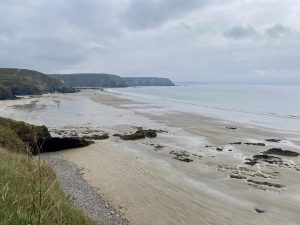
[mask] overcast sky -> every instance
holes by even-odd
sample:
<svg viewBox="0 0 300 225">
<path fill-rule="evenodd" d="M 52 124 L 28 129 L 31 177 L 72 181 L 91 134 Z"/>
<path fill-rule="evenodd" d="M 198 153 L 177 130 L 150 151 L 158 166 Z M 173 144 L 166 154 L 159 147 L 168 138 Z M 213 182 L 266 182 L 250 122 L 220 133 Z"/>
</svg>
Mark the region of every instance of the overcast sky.
<svg viewBox="0 0 300 225">
<path fill-rule="evenodd" d="M 127 76 L 166 76 L 176 81 L 225 82 L 267 82 L 300 83 L 300 0 L 294 0 L 25 0 L 0 0 L 0 67 L 28 68 L 47 73 L 98 72 L 112 73 Z"/>
</svg>

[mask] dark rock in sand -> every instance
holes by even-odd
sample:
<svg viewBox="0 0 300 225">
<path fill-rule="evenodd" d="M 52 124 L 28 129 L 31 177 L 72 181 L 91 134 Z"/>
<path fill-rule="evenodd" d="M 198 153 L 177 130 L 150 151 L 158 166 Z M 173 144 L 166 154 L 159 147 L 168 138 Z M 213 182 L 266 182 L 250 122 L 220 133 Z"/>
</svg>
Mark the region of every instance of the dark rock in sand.
<svg viewBox="0 0 300 225">
<path fill-rule="evenodd" d="M 223 148 L 219 147 L 217 147 L 216 150 L 219 151 L 223 151 Z"/>
<path fill-rule="evenodd" d="M 247 182 L 252 183 L 258 185 L 262 185 L 272 187 L 278 188 L 282 188 L 286 186 L 280 184 L 267 182 L 263 181 L 259 181 L 248 179 Z"/>
<path fill-rule="evenodd" d="M 56 137 L 52 137 L 44 140 L 41 145 L 41 152 L 52 152 L 59 151 L 65 149 L 77 148 L 81 147 L 85 147 L 95 142 L 89 141 L 88 141 L 82 138 L 74 138 L 68 137 L 62 138 Z M 38 153 L 35 150 L 34 154 Z"/>
<path fill-rule="evenodd" d="M 267 155 L 261 154 L 262 155 L 257 155 L 251 156 L 255 159 L 269 160 L 272 159 L 279 159 L 281 158 Z"/>
<path fill-rule="evenodd" d="M 252 166 L 257 165 L 255 164 L 259 163 L 257 159 L 251 159 L 250 158 L 246 159 L 246 161 L 244 163 L 244 164 Z"/>
<path fill-rule="evenodd" d="M 154 147 L 157 152 L 157 150 L 161 150 L 165 147 L 159 144 L 158 144 L 155 146 Z"/>
<path fill-rule="evenodd" d="M 283 150 L 280 148 L 273 148 L 271 149 L 270 149 L 266 151 L 262 152 L 265 154 L 271 154 L 285 156 L 295 157 L 299 156 L 299 153 L 287 150 Z"/>
<path fill-rule="evenodd" d="M 265 141 L 278 143 L 282 141 L 279 139 L 266 139 Z"/>
<path fill-rule="evenodd" d="M 267 163 L 272 164 L 282 165 L 283 163 L 282 159 L 278 157 L 268 155 L 264 154 L 260 154 L 252 156 L 252 158 L 247 158 L 245 163 L 244 164 L 252 166 L 256 165 L 258 163 L 263 162 Z"/>
<path fill-rule="evenodd" d="M 232 130 L 237 130 L 239 128 L 237 127 L 227 126 L 224 128 Z"/>
<path fill-rule="evenodd" d="M 139 130 L 132 134 L 127 134 L 129 135 L 125 134 L 125 135 L 120 134 L 116 134 L 112 135 L 115 136 L 119 137 L 123 140 L 132 140 L 143 139 L 147 137 L 149 138 L 153 138 L 157 137 L 157 132 L 158 131 L 154 130 L 148 129 L 150 130 Z"/>
<path fill-rule="evenodd" d="M 91 136 L 85 136 L 82 138 L 93 140 L 104 140 L 109 138 L 109 134 L 107 133 L 105 133 L 101 135 L 96 134 Z"/>
<path fill-rule="evenodd" d="M 187 158 L 177 158 L 177 160 L 185 162 L 193 162 L 193 159 Z"/>
<path fill-rule="evenodd" d="M 174 159 L 185 162 L 193 162 L 193 159 L 190 158 L 189 159 L 190 155 L 188 152 L 184 151 L 172 151 L 168 154 L 172 154 L 174 155 Z"/>
<path fill-rule="evenodd" d="M 255 208 L 254 210 L 258 213 L 265 213 L 265 211 L 261 209 Z"/>
<path fill-rule="evenodd" d="M 230 174 L 230 178 L 237 179 L 247 179 L 247 177 L 239 174 Z"/>
<path fill-rule="evenodd" d="M 262 154 L 263 155 L 254 155 L 253 158 L 257 160 L 260 160 L 267 163 L 272 164 L 282 164 L 283 162 L 281 158 L 273 156 L 266 155 Z"/>
<path fill-rule="evenodd" d="M 132 134 L 127 134 L 129 135 L 125 134 L 126 135 L 118 134 L 114 134 L 113 136 L 119 137 L 123 140 L 133 140 L 144 139 L 145 137 L 145 136 L 142 132 L 138 131 L 136 133 Z"/>
<path fill-rule="evenodd" d="M 245 143 L 243 144 L 247 145 L 260 146 L 265 146 L 265 143 Z"/>
<path fill-rule="evenodd" d="M 241 142 L 234 142 L 230 143 L 230 145 L 241 145 L 243 143 Z"/>
<path fill-rule="evenodd" d="M 143 132 L 145 136 L 149 138 L 153 138 L 157 137 L 157 131 L 155 130 L 148 129 L 150 130 L 144 130 L 140 131 Z"/>
</svg>

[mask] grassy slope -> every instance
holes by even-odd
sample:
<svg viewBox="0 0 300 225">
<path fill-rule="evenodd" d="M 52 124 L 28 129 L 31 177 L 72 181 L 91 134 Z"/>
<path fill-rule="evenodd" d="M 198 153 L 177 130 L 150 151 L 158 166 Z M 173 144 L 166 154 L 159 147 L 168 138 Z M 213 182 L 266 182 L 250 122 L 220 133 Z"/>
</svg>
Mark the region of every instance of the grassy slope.
<svg viewBox="0 0 300 225">
<path fill-rule="evenodd" d="M 55 178 L 55 175 L 51 169 L 36 158 L 0 149 L 0 224 L 11 225 L 21 225 L 36 224 L 51 225 L 55 224 L 74 225 L 95 225 L 96 223 L 84 215 L 84 213 L 75 207 L 67 197 L 63 194 L 58 185 Z"/>
<path fill-rule="evenodd" d="M 54 174 L 50 167 L 46 165 L 36 157 L 32 157 L 27 150 L 35 145 L 35 140 L 42 137 L 46 137 L 50 135 L 46 127 L 42 126 L 35 126 L 22 122 L 0 117 L 0 225 L 51 225 L 55 224 L 72 225 L 93 225 L 97 224 L 84 215 L 80 210 L 75 208 L 71 202 L 60 190 Z"/>
</svg>

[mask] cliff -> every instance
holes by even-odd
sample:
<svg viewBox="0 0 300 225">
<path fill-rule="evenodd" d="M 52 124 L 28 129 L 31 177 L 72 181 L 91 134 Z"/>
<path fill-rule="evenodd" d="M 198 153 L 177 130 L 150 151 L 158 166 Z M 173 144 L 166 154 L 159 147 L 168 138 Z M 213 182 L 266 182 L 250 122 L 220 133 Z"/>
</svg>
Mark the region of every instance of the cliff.
<svg viewBox="0 0 300 225">
<path fill-rule="evenodd" d="M 65 93 L 74 92 L 74 89 L 60 80 L 48 77 L 46 75 L 36 71 L 23 69 L 13 69 L 9 68 L 1 69 L 0 67 L 0 100 L 7 99 L 11 99 L 16 97 L 16 95 L 30 95 L 47 93 L 56 92 L 60 92 Z"/>
<path fill-rule="evenodd" d="M 62 80 L 66 83 L 73 87 L 126 87 L 128 86 L 125 80 L 119 76 L 110 74 L 92 73 L 80 73 L 76 74 L 52 74 L 48 76 L 53 77 Z"/>
<path fill-rule="evenodd" d="M 48 75 L 61 80 L 73 87 L 119 87 L 142 86 L 174 86 L 174 84 L 171 80 L 166 78 L 150 77 L 121 77 L 117 75 L 107 74 L 100 74 L 83 73 L 79 74 L 56 74 Z"/>
<path fill-rule="evenodd" d="M 171 80 L 167 78 L 151 77 L 124 77 L 123 79 L 126 81 L 129 86 L 173 86 L 175 85 Z"/>
</svg>

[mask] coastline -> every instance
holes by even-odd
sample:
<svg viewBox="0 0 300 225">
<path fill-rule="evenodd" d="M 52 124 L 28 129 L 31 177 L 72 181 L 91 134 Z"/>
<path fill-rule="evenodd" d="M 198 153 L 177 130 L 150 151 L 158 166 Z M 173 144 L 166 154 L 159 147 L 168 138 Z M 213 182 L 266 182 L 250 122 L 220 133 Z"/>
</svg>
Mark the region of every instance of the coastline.
<svg viewBox="0 0 300 225">
<path fill-rule="evenodd" d="M 208 145 L 219 146 L 235 141 L 262 141 L 266 138 L 273 137 L 284 137 L 284 135 L 254 128 L 245 128 L 239 123 L 237 132 L 223 128 L 229 124 L 209 118 L 181 113 L 173 113 L 163 116 L 159 114 L 147 114 L 135 111 L 135 117 L 142 116 L 151 120 L 144 123 L 147 128 L 158 128 L 168 130 L 168 134 L 160 134 L 157 139 L 128 142 L 121 141 L 117 138 L 99 142 L 95 145 L 88 148 L 88 153 L 66 151 L 58 153 L 72 160 L 78 165 L 86 168 L 85 178 L 94 186 L 100 188 L 114 204 L 118 203 L 125 209 L 124 213 L 132 224 L 144 224 L 144 220 L 152 224 L 216 224 L 221 222 L 225 224 L 253 224 L 253 220 L 258 224 L 283 224 L 282 218 L 276 216 L 283 208 L 273 199 L 278 199 L 276 188 L 269 190 L 267 196 L 265 191 L 250 186 L 245 182 L 227 178 L 238 166 L 244 167 L 241 154 L 249 156 L 267 148 L 243 146 L 234 147 L 233 152 L 224 151 L 220 153 L 213 148 L 207 149 L 202 146 Z M 127 110 L 146 108 L 141 104 L 105 93 L 82 93 L 99 103 Z M 196 159 L 191 163 L 180 162 L 170 157 L 169 152 L 177 148 L 201 155 L 201 159 Z M 292 186 L 298 174 L 294 172 L 288 174 L 289 180 L 282 179 L 285 185 Z M 296 200 L 282 193 L 284 199 L 289 202 L 294 210 L 298 208 Z M 114 129 L 125 132 L 131 129 L 129 124 L 115 127 Z M 165 146 L 163 151 L 155 151 L 151 145 L 161 144 Z M 255 208 L 262 208 L 268 212 L 263 216 L 255 212 Z M 296 211 L 285 210 L 290 217 L 296 219 Z M 219 166 L 234 168 L 221 173 Z M 279 208 L 275 211 L 269 210 L 270 206 Z M 269 143 L 267 147 L 272 147 L 273 143 Z M 296 194 L 296 189 L 290 190 Z M 227 209 L 230 202 L 231 209 Z M 195 124 L 195 118 L 199 119 Z M 190 128 L 191 122 L 194 126 Z M 198 127 L 194 125 L 202 124 Z M 300 149 L 288 148 L 292 150 Z M 216 213 L 219 217 L 215 218 Z M 191 142 L 186 144 L 187 140 Z M 252 138 L 244 138 L 248 136 Z"/>
<path fill-rule="evenodd" d="M 280 147 L 299 152 L 299 140 L 294 140 L 290 134 L 279 133 L 246 126 L 238 123 L 227 123 L 223 121 L 198 115 L 174 112 L 160 113 L 146 112 L 152 107 L 116 96 L 108 93 L 94 92 L 84 92 L 65 96 L 69 98 L 76 96 L 84 96 L 104 106 L 100 109 L 109 110 L 103 113 L 107 121 L 103 123 L 103 129 L 107 129 L 112 134 L 116 132 L 123 133 L 135 130 L 131 126 L 142 126 L 148 129 L 161 129 L 168 132 L 158 134 L 158 138 L 133 141 L 124 141 L 116 137 L 99 141 L 94 145 L 81 149 L 60 151 L 52 154 L 61 156 L 75 163 L 79 168 L 83 168 L 83 177 L 93 187 L 115 208 L 119 208 L 131 224 L 232 224 L 291 224 L 297 224 L 299 207 L 298 189 L 300 182 L 296 180 L 300 173 L 294 169 L 263 164 L 252 167 L 242 164 L 246 158 L 273 147 Z M 228 177 L 237 173 L 246 176 L 248 180 L 265 181 L 283 184 L 284 188 L 276 188 L 263 185 L 255 185 L 244 179 L 232 179 Z M 186 151 L 190 153 L 194 162 L 188 163 L 174 159 L 170 151 Z M 231 145 L 228 143 L 239 142 L 264 142 L 266 146 Z M 269 143 L 264 140 L 268 138 L 281 138 L 283 143 Z M 281 157 L 287 161 L 294 161 L 298 166 L 300 158 L 293 158 Z M 238 127 L 237 130 L 227 129 L 226 126 Z M 259 213 L 254 209 L 262 209 L 265 213 Z M 164 146 L 159 150 L 154 148 L 158 145 Z M 223 147 L 222 151 L 217 151 L 216 147 Z M 274 172 L 279 172 L 278 177 Z M 287 202 L 286 206 L 281 204 Z"/>
</svg>

